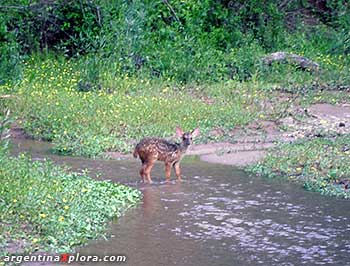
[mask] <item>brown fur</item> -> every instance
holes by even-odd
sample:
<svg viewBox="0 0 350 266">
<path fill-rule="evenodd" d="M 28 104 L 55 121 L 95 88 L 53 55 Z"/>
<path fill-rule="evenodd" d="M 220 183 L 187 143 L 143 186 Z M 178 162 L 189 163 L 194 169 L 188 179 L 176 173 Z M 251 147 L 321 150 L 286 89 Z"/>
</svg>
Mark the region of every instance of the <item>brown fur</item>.
<svg viewBox="0 0 350 266">
<path fill-rule="evenodd" d="M 177 127 L 176 132 L 177 136 L 182 138 L 182 143 L 173 143 L 161 138 L 145 138 L 140 141 L 136 146 L 134 150 L 133 155 L 135 158 L 139 157 L 142 163 L 142 166 L 139 173 L 143 182 L 146 178 L 149 183 L 153 183 L 152 182 L 150 174 L 154 164 L 157 160 L 165 162 L 165 170 L 166 180 L 169 181 L 171 173 L 171 167 L 173 167 L 175 171 L 177 177 L 180 182 L 181 180 L 180 162 L 187 149 L 192 143 L 192 138 L 196 137 L 200 133 L 198 128 L 190 132 L 184 133 L 181 129 Z"/>
</svg>

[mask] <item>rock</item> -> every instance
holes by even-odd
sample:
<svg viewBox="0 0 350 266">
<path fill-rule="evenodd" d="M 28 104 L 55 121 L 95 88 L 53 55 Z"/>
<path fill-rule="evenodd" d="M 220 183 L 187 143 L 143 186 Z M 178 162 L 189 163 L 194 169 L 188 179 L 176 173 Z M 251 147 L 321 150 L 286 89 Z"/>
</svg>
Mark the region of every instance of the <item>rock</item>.
<svg viewBox="0 0 350 266">
<path fill-rule="evenodd" d="M 290 53 L 284 52 L 276 52 L 266 56 L 262 59 L 264 64 L 271 65 L 272 63 L 273 62 L 290 63 L 298 65 L 301 69 L 306 70 L 313 71 L 315 72 L 319 70 L 319 64 L 305 57 Z"/>
</svg>

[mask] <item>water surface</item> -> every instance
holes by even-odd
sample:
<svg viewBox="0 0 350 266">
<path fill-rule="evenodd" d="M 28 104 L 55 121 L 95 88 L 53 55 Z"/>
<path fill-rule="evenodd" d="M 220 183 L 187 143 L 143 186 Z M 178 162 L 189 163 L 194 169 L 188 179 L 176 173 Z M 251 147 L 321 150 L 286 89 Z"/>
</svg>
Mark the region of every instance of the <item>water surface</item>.
<svg viewBox="0 0 350 266">
<path fill-rule="evenodd" d="M 181 164 L 185 182 L 164 184 L 164 168 L 162 164 L 156 164 L 152 173 L 155 184 L 151 185 L 140 184 L 138 175 L 139 160 L 110 161 L 106 160 L 92 160 L 70 157 L 53 156 L 48 152 L 49 144 L 22 139 L 15 144 L 14 153 L 25 150 L 31 153 L 35 161 L 48 157 L 59 163 L 63 163 L 75 170 L 89 169 L 91 175 L 98 179 L 106 179 L 135 187 L 143 191 L 143 201 L 135 208 L 128 211 L 125 216 L 112 223 L 109 230 L 110 239 L 93 241 L 88 245 L 77 250 L 80 254 L 93 255 L 127 255 L 127 262 L 120 265 L 144 265 L 161 266 L 179 265 L 183 266 L 236 265 L 242 266 L 259 265 L 350 265 L 350 202 L 346 200 L 324 197 L 315 193 L 307 192 L 297 185 L 255 177 L 250 177 L 244 172 L 228 166 L 204 163 L 195 158 L 185 158 Z M 82 265 L 97 265 L 85 263 Z"/>
</svg>

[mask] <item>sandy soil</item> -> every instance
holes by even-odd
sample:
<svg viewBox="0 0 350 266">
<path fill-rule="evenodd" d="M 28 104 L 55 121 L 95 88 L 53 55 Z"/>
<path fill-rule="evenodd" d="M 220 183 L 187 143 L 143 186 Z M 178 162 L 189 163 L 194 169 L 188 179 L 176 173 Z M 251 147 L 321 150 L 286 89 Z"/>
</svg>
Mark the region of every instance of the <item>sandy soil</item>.
<svg viewBox="0 0 350 266">
<path fill-rule="evenodd" d="M 251 151 L 242 151 L 231 153 L 223 154 L 225 155 L 209 154 L 200 156 L 200 159 L 204 161 L 212 163 L 216 163 L 228 165 L 234 165 L 239 167 L 243 167 L 252 164 L 256 163 L 264 157 L 266 153 L 266 151 L 262 150 L 253 150 Z"/>
</svg>

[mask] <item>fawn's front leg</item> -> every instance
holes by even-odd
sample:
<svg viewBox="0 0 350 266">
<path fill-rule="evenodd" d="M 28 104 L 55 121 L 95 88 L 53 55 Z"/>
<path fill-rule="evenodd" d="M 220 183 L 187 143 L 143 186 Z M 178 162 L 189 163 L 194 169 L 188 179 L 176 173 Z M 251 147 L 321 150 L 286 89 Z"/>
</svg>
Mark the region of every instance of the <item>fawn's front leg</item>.
<svg viewBox="0 0 350 266">
<path fill-rule="evenodd" d="M 170 181 L 171 171 L 171 163 L 165 163 L 165 170 L 166 182 L 169 182 Z"/>
<path fill-rule="evenodd" d="M 180 162 L 175 162 L 173 166 L 174 166 L 176 176 L 177 176 L 179 182 L 180 182 L 182 181 L 181 174 L 180 166 Z"/>
</svg>

